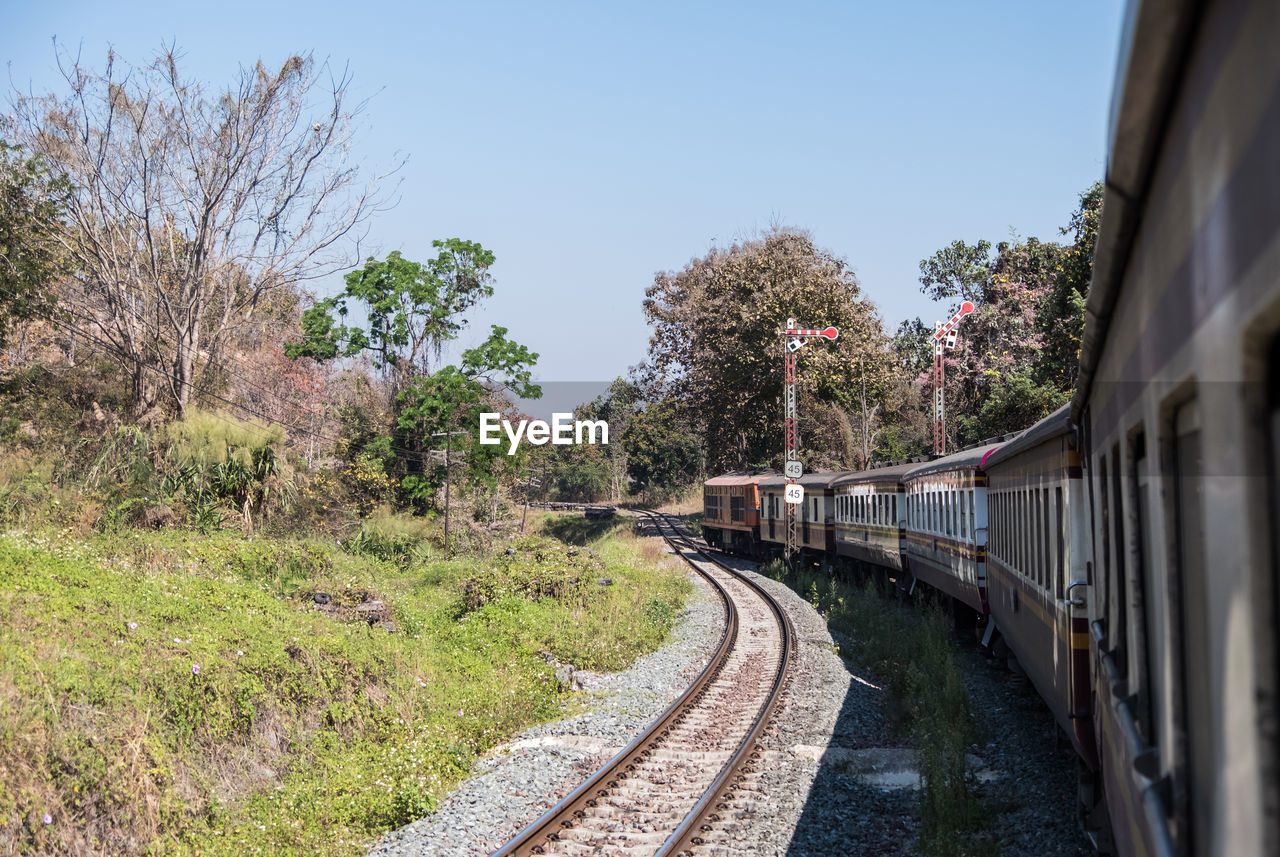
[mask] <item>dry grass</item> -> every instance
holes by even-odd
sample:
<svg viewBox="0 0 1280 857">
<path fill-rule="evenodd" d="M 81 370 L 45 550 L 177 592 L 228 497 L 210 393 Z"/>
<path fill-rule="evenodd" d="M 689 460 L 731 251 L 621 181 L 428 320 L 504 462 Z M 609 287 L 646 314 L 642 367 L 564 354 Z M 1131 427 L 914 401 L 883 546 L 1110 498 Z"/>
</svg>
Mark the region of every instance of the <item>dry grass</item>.
<svg viewBox="0 0 1280 857">
<path fill-rule="evenodd" d="M 681 516 L 693 515 L 703 512 L 703 501 L 701 487 L 699 486 L 690 491 L 680 498 L 669 501 L 658 508 L 660 512 Z"/>
</svg>

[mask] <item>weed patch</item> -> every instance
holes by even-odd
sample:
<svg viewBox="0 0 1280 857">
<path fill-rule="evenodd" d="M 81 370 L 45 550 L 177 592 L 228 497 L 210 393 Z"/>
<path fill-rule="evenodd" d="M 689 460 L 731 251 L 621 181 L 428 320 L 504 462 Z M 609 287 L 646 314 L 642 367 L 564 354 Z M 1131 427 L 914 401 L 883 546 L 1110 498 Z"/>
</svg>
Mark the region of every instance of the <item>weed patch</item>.
<svg viewBox="0 0 1280 857">
<path fill-rule="evenodd" d="M 431 562 L 417 554 L 346 551 L 333 540 L 256 538 L 230 533 L 124 531 L 79 537 L 70 530 L 11 532 L 0 540 L 0 750 L 0 838 L 21 853 L 107 853 L 339 855 L 361 852 L 377 834 L 427 814 L 470 770 L 474 759 L 529 725 L 559 716 L 570 697 L 542 653 L 587 669 L 616 669 L 661 643 L 691 588 L 680 573 L 648 564 L 626 527 L 591 543 L 594 556 L 542 536 L 513 544 L 514 554 Z M 376 601 L 394 621 L 391 627 L 359 620 L 355 607 Z M 492 574 L 502 583 L 464 610 L 468 586 Z"/>
<path fill-rule="evenodd" d="M 804 596 L 849 643 L 849 650 L 842 652 L 875 671 L 885 681 L 889 695 L 889 715 L 913 745 L 922 782 L 920 797 L 921 829 L 915 848 L 922 857 L 994 857 L 999 849 L 986 830 L 983 809 L 973 792 L 971 778 L 966 766 L 966 751 L 974 737 L 967 690 L 954 660 L 951 621 L 936 604 L 906 605 L 869 583 L 859 589 L 814 569 L 803 568 L 789 575 L 781 562 L 767 564 L 763 571 Z"/>
</svg>

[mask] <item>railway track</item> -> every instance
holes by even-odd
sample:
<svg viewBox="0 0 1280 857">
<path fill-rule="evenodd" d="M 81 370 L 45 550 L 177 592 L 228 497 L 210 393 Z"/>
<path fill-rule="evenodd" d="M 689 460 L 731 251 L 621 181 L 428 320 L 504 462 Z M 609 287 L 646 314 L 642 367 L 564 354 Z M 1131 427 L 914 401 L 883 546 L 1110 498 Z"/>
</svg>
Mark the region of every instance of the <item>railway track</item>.
<svg viewBox="0 0 1280 857">
<path fill-rule="evenodd" d="M 720 595 L 726 610 L 725 632 L 713 657 L 692 685 L 650 727 L 584 783 L 492 856 L 499 857 L 540 854 L 675 855 L 705 850 L 718 851 L 755 802 L 752 785 L 762 751 L 757 743 L 780 699 L 795 638 L 784 612 L 762 588 L 717 560 L 665 515 L 646 512 L 645 516 L 679 556 L 705 578 Z"/>
</svg>

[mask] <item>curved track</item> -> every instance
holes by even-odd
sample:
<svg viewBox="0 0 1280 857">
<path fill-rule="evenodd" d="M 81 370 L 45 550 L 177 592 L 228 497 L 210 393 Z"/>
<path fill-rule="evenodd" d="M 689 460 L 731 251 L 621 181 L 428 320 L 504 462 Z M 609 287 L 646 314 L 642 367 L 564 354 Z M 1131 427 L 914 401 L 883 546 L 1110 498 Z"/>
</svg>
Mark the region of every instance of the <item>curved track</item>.
<svg viewBox="0 0 1280 857">
<path fill-rule="evenodd" d="M 645 515 L 674 550 L 714 587 L 726 607 L 726 629 L 714 656 L 692 685 L 650 727 L 595 774 L 504 847 L 494 853 L 494 857 L 535 854 L 671 855 L 689 853 L 697 846 L 714 846 L 739 803 L 737 789 L 748 784 L 761 753 L 757 743 L 780 698 L 795 638 L 784 612 L 762 588 L 711 556 L 667 516 L 646 511 Z"/>
</svg>

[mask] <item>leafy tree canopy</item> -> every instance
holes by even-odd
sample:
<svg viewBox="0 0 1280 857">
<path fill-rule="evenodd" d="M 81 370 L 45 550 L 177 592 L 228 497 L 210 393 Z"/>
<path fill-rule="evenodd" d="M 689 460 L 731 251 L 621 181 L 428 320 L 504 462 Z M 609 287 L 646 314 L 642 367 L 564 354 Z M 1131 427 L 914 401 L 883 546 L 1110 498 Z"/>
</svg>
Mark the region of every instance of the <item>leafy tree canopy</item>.
<svg viewBox="0 0 1280 857">
<path fill-rule="evenodd" d="M 391 252 L 383 262 L 369 258 L 363 268 L 347 273 L 343 293 L 319 302 L 302 314 L 303 341 L 285 345 L 287 356 L 326 359 L 369 352 L 376 368 L 399 367 L 404 377 L 428 371 L 431 359 L 438 360 L 444 344 L 456 338 L 467 323 L 463 313 L 494 292 L 489 270 L 496 256 L 476 242 L 453 238 L 431 242 L 439 254 L 424 264 L 405 259 L 398 250 Z M 367 327 L 345 324 L 353 303 L 359 304 L 367 320 Z"/>
<path fill-rule="evenodd" d="M 819 418 L 815 400 L 852 411 L 864 377 L 872 397 L 882 395 L 892 378 L 893 367 L 874 305 L 863 298 L 856 277 L 843 260 L 816 246 L 806 233 L 777 229 L 760 239 L 744 242 L 691 261 L 682 271 L 659 273 L 646 293 L 645 312 L 652 329 L 646 373 L 647 396 L 652 402 L 671 397 L 701 433 L 711 469 L 731 469 L 754 464 L 780 465 L 782 449 L 782 331 L 789 317 L 804 325 L 839 327 L 837 342 L 818 341 L 799 352 L 801 433 L 805 437 L 805 421 Z"/>
</svg>

